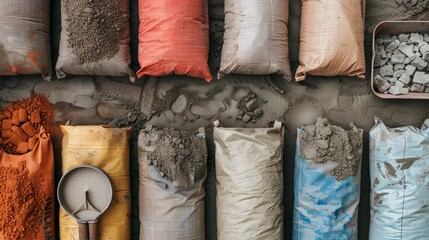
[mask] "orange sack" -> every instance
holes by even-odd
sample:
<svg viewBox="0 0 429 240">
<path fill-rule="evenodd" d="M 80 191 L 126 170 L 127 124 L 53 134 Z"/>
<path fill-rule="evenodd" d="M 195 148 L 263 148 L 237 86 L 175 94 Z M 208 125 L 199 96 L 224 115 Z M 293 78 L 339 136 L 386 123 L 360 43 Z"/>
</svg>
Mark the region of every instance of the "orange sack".
<svg viewBox="0 0 429 240">
<path fill-rule="evenodd" d="M 204 78 L 208 83 L 212 78 L 208 65 L 209 32 L 207 0 L 139 0 L 139 17 L 140 21 L 139 32 L 139 51 L 138 58 L 141 68 L 137 73 L 138 77 L 140 78 L 146 75 L 157 76 L 163 76 L 172 74 L 183 75 L 199 78 Z"/>
<path fill-rule="evenodd" d="M 298 81 L 304 80 L 308 74 L 320 76 L 356 76 L 360 78 L 365 78 L 364 37 L 365 0 L 302 0 L 302 6 L 300 34 L 299 60 L 300 64 L 294 77 Z"/>
<path fill-rule="evenodd" d="M 0 149 L 0 222 L 0 239 L 33 240 L 40 240 L 55 239 L 55 203 L 54 158 L 53 147 L 49 135 L 42 127 L 38 140 L 33 150 L 21 155 L 15 155 L 7 153 Z"/>
</svg>

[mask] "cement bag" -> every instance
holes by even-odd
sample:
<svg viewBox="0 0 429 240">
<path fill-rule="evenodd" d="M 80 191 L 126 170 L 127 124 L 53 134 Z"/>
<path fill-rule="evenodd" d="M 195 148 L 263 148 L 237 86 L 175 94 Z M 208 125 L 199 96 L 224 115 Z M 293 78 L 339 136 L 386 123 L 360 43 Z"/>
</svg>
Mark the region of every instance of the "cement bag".
<svg viewBox="0 0 429 240">
<path fill-rule="evenodd" d="M 282 161 L 284 136 L 284 130 L 280 123 L 276 122 L 274 128 L 224 128 L 214 127 L 214 134 L 216 174 L 216 180 L 217 236 L 217 240 L 246 239 L 258 240 L 277 239 L 283 239 L 284 235 L 283 218 L 283 165 Z"/>
<path fill-rule="evenodd" d="M 110 206 L 100 219 L 99 226 L 99 240 L 122 239 L 130 239 L 130 206 L 131 202 L 129 172 L 129 145 L 128 141 L 130 134 L 130 128 L 110 128 L 102 126 L 60 126 L 63 133 L 62 152 L 62 172 L 64 173 L 73 168 L 82 165 L 91 165 L 100 168 L 106 172 L 112 180 L 114 193 L 112 202 Z M 62 209 L 60 209 L 60 240 L 78 240 L 78 226 L 76 220 Z"/>
<path fill-rule="evenodd" d="M 6 153 L 0 149 L 0 235 L 0 239 L 13 239 L 22 240 L 27 239 L 36 240 L 55 239 L 55 203 L 54 156 L 53 149 L 49 134 L 45 132 L 42 126 L 39 136 L 39 139 L 32 151 L 22 155 L 14 155 Z"/>
<path fill-rule="evenodd" d="M 12 1 L 0 1 L 0 75 L 5 76 L 9 75 L 28 74 L 41 74 L 46 81 L 51 79 L 50 25 L 49 21 L 50 17 L 50 0 L 14 0 Z"/>
<path fill-rule="evenodd" d="M 302 4 L 300 35 L 299 60 L 300 64 L 297 70 L 295 77 L 297 81 L 304 80 L 308 74 L 322 76 L 356 76 L 363 79 L 365 78 L 364 37 L 365 0 L 301 0 Z"/>
<path fill-rule="evenodd" d="M 135 81 L 135 73 L 127 66 L 131 63 L 130 49 L 129 4 L 129 0 L 99 0 L 95 1 L 81 0 L 61 0 L 61 24 L 62 28 L 60 40 L 59 55 L 56 67 L 56 74 L 59 79 L 65 78 L 68 75 L 91 75 L 114 76 L 129 76 L 131 81 Z"/>
<path fill-rule="evenodd" d="M 377 118 L 376 123 L 370 132 L 370 166 L 371 196 L 370 200 L 371 212 L 369 239 L 374 240 L 382 239 L 389 240 L 401 240 L 428 239 L 429 237 L 429 164 L 429 120 L 426 120 L 421 129 L 409 126 L 394 128 L 388 128 Z"/>
<path fill-rule="evenodd" d="M 186 75 L 197 78 L 204 78 L 207 82 L 211 81 L 212 77 L 207 63 L 208 59 L 209 41 L 209 25 L 207 0 L 139 0 L 139 17 L 140 21 L 139 30 L 139 41 L 138 58 L 141 68 L 136 75 L 141 78 L 146 75 L 155 76 L 163 76 L 173 74 L 182 75 Z"/>
<path fill-rule="evenodd" d="M 225 0 L 225 25 L 224 42 L 222 50 L 221 64 L 218 76 L 219 79 L 231 73 L 259 75 L 278 74 L 283 75 L 286 79 L 290 80 L 292 75 L 290 69 L 288 45 L 288 28 L 289 0 L 273 0 L 268 3 L 264 0 Z"/>
<path fill-rule="evenodd" d="M 294 205 L 293 240 L 308 240 L 345 239 L 350 240 L 357 239 L 358 233 L 358 208 L 360 196 L 360 181 L 362 149 L 362 129 L 357 129 L 353 126 L 352 130 L 347 131 L 337 126 L 330 125 L 328 120 L 319 118 L 315 125 L 303 127 L 297 130 L 297 139 L 295 160 L 294 187 L 295 200 Z"/>
<path fill-rule="evenodd" d="M 203 184 L 206 178 L 207 158 L 207 150 L 203 128 L 198 135 L 190 132 L 169 129 L 159 130 L 149 127 L 140 132 L 138 141 L 139 157 L 139 202 L 140 240 L 205 240 L 204 213 L 204 203 L 205 193 Z"/>
</svg>

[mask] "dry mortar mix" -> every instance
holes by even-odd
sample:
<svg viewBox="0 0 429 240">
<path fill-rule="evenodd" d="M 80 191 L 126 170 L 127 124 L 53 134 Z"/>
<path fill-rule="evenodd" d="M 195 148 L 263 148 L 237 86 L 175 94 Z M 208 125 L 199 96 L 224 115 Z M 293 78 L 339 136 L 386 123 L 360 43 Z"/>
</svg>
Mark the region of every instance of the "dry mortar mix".
<svg viewBox="0 0 429 240">
<path fill-rule="evenodd" d="M 205 239 L 204 212 L 204 201 L 205 193 L 203 184 L 206 178 L 207 158 L 207 148 L 203 128 L 196 134 L 191 132 L 168 129 L 158 130 L 153 127 L 149 126 L 140 132 L 138 144 L 139 148 L 139 162 L 140 186 L 139 190 L 140 224 L 140 239 L 149 240 L 167 239 L 178 240 L 198 240 Z"/>
<path fill-rule="evenodd" d="M 81 75 L 130 76 L 130 80 L 134 80 L 134 74 L 128 66 L 131 61 L 129 45 L 130 38 L 129 19 L 129 4 L 128 0 L 116 0 L 112 1 L 104 0 L 99 1 L 91 0 L 61 0 L 62 8 L 62 27 L 60 47 L 60 52 L 56 68 L 58 78 L 64 78 L 66 74 Z"/>
<path fill-rule="evenodd" d="M 347 131 L 338 126 L 331 125 L 327 119 L 319 117 L 315 124 L 298 129 L 295 163 L 294 190 L 295 194 L 293 235 L 295 240 L 318 239 L 357 239 L 357 223 L 360 188 L 360 175 L 362 152 L 362 131 L 351 124 L 352 129 Z"/>
</svg>

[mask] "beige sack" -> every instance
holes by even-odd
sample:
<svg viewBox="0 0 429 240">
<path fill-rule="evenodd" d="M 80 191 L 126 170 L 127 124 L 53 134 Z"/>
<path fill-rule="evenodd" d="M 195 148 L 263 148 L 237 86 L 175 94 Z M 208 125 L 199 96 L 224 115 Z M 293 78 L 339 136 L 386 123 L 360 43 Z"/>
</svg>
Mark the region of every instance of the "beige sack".
<svg viewBox="0 0 429 240">
<path fill-rule="evenodd" d="M 205 194 L 204 185 L 207 175 L 207 160 L 197 166 L 197 172 L 195 173 L 194 184 L 184 189 L 177 188 L 171 180 L 161 176 L 154 166 L 148 164 L 148 156 L 150 152 L 154 151 L 158 140 L 156 135 L 149 132 L 141 131 L 139 135 L 138 143 L 139 163 L 139 202 L 140 240 L 205 240 L 204 203 Z M 203 128 L 198 135 L 205 144 L 204 133 Z M 207 148 L 205 152 L 201 152 L 202 155 L 207 155 Z"/>
<path fill-rule="evenodd" d="M 219 79 L 231 73 L 258 75 L 279 74 L 290 80 L 292 75 L 290 69 L 288 45 L 288 18 L 289 0 L 273 0 L 269 2 L 265 0 L 225 0 L 225 29 L 220 70 L 218 76 Z"/>
<path fill-rule="evenodd" d="M 295 76 L 296 81 L 304 80 L 308 74 L 322 76 L 356 76 L 360 78 L 365 78 L 364 37 L 365 0 L 302 0 L 302 12 L 301 17 L 299 59 L 300 63 Z"/>
<path fill-rule="evenodd" d="M 280 123 L 276 123 L 274 128 L 214 128 L 216 175 L 216 183 L 217 195 L 216 199 L 217 211 L 217 240 L 250 239 L 254 240 L 283 239 L 283 165 L 282 161 L 283 151 L 284 131 Z"/>
<path fill-rule="evenodd" d="M 112 202 L 108 209 L 100 218 L 98 229 L 99 235 L 99 240 L 109 240 L 130 239 L 130 209 L 131 201 L 129 171 L 129 145 L 128 140 L 130 136 L 130 128 L 112 128 L 101 126 L 60 126 L 64 135 L 62 143 L 62 172 L 64 173 L 73 168 L 82 165 L 91 165 L 102 169 L 108 174 L 113 183 L 114 197 Z M 60 227 L 60 240 L 75 240 L 79 239 L 79 233 L 77 221 L 62 209 L 60 209 L 59 217 Z"/>
</svg>

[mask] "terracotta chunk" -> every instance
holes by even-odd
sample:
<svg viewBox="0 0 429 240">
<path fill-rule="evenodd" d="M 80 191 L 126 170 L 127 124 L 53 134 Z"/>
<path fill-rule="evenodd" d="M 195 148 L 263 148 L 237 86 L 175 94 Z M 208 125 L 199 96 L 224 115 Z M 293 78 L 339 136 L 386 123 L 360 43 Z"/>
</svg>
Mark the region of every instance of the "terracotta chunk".
<svg viewBox="0 0 429 240">
<path fill-rule="evenodd" d="M 37 132 L 36 130 L 30 122 L 28 122 L 24 123 L 21 127 L 21 128 L 29 137 L 33 137 Z"/>
</svg>

